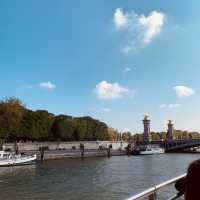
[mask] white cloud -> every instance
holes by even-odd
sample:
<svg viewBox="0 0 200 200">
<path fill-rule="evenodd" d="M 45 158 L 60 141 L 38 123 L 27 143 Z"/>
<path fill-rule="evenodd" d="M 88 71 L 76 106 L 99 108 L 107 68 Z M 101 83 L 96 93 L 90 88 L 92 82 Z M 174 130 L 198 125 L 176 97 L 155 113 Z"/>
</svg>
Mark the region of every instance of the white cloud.
<svg viewBox="0 0 200 200">
<path fill-rule="evenodd" d="M 167 108 L 171 109 L 176 108 L 178 108 L 182 105 L 180 104 L 161 104 L 160 107 L 162 109 Z"/>
<path fill-rule="evenodd" d="M 123 31 L 125 40 L 127 44 L 123 47 L 123 52 L 127 53 L 133 50 L 137 50 L 139 48 L 143 47 L 151 42 L 161 31 L 166 20 L 166 16 L 165 14 L 161 12 L 155 11 L 150 12 L 149 15 L 145 16 L 144 14 L 139 15 L 132 11 L 130 12 L 124 12 L 121 8 L 117 8 L 114 14 L 114 21 L 115 27 L 119 30 Z"/>
<path fill-rule="evenodd" d="M 24 85 L 19 87 L 21 88 L 19 89 L 33 89 L 35 87 L 32 85 Z"/>
<path fill-rule="evenodd" d="M 128 67 L 127 66 L 124 70 L 124 72 L 128 72 L 132 71 L 132 69 Z"/>
<path fill-rule="evenodd" d="M 134 45 L 127 45 L 123 47 L 122 52 L 124 53 L 128 53 L 133 50 L 135 49 Z"/>
<path fill-rule="evenodd" d="M 105 113 L 109 113 L 113 110 L 112 109 L 107 107 L 102 107 L 104 108 L 91 108 L 90 111 L 92 111 L 93 114 L 94 112 L 97 113 L 101 114 Z"/>
<path fill-rule="evenodd" d="M 169 104 L 168 107 L 171 108 L 178 108 L 182 105 L 180 104 Z"/>
<path fill-rule="evenodd" d="M 121 8 L 117 8 L 115 11 L 114 16 L 114 22 L 117 28 L 120 28 L 126 25 L 128 21 L 128 16 L 127 16 L 124 14 L 122 9 Z"/>
<path fill-rule="evenodd" d="M 103 99 L 115 99 L 122 98 L 130 92 L 128 89 L 122 86 L 118 83 L 117 82 L 113 83 L 109 83 L 106 81 L 102 81 L 96 85 L 95 92 L 98 98 Z"/>
<path fill-rule="evenodd" d="M 165 15 L 163 13 L 155 11 L 152 12 L 148 15 L 150 16 L 146 16 L 142 15 L 138 17 L 139 24 L 143 27 L 144 27 L 143 39 L 144 43 L 149 43 L 153 38 L 159 34 L 164 23 L 165 17 Z"/>
<path fill-rule="evenodd" d="M 173 89 L 178 97 L 186 97 L 191 96 L 195 94 L 195 91 L 191 88 L 187 86 L 177 86 L 173 87 Z"/>
<path fill-rule="evenodd" d="M 167 104 L 162 104 L 161 103 L 160 108 L 166 108 L 167 106 Z"/>
<path fill-rule="evenodd" d="M 103 112 L 107 112 L 105 113 L 111 112 L 111 109 L 109 108 L 102 108 L 101 111 Z"/>
<path fill-rule="evenodd" d="M 39 87 L 44 88 L 50 90 L 54 90 L 56 87 L 56 85 L 49 81 L 45 82 L 41 82 L 39 85 Z"/>
</svg>

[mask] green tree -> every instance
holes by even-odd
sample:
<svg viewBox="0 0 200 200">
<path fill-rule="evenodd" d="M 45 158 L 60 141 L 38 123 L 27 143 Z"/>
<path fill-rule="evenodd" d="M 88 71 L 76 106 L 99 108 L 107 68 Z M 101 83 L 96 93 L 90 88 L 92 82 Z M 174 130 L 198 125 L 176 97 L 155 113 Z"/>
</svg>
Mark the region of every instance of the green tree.
<svg viewBox="0 0 200 200">
<path fill-rule="evenodd" d="M 122 139 L 125 141 L 130 142 L 133 138 L 131 132 L 125 132 L 123 133 L 122 134 Z"/>
<path fill-rule="evenodd" d="M 51 130 L 54 140 L 61 140 L 70 141 L 76 138 L 77 140 L 79 136 L 76 133 L 76 123 L 72 116 L 60 115 L 54 118 L 54 121 L 52 125 Z"/>
<path fill-rule="evenodd" d="M 25 112 L 25 107 L 19 99 L 14 97 L 9 97 L 11 98 L 7 98 L 4 100 L 0 101 L 0 136 L 1 140 L 15 140 L 16 138 L 18 128 L 21 121 Z"/>
<path fill-rule="evenodd" d="M 90 117 L 78 117 L 80 118 L 76 118 L 75 117 L 77 130 L 80 140 L 107 140 L 111 137 L 109 137 L 108 128 L 106 124 L 97 120 L 94 119 Z"/>
<path fill-rule="evenodd" d="M 18 129 L 18 134 L 17 136 L 18 140 L 31 140 L 44 141 L 53 140 L 53 136 L 51 134 L 51 127 L 54 119 L 54 115 L 53 114 L 48 112 L 49 111 L 41 110 L 34 111 L 28 110 L 26 110 L 26 111 Z"/>
</svg>

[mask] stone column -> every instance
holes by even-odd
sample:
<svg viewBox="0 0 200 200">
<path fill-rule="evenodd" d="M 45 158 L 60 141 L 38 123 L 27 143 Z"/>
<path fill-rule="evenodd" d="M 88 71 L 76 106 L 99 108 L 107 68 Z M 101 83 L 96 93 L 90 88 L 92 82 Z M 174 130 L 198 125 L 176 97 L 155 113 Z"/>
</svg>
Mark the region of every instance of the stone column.
<svg viewBox="0 0 200 200">
<path fill-rule="evenodd" d="M 151 141 L 150 126 L 150 120 L 148 115 L 146 113 L 143 120 L 144 128 L 143 136 L 143 140 L 145 143 L 149 143 Z"/>
<path fill-rule="evenodd" d="M 173 125 L 174 125 L 171 120 L 169 120 L 168 125 L 167 138 L 167 140 L 173 140 L 173 129 L 174 131 Z"/>
</svg>

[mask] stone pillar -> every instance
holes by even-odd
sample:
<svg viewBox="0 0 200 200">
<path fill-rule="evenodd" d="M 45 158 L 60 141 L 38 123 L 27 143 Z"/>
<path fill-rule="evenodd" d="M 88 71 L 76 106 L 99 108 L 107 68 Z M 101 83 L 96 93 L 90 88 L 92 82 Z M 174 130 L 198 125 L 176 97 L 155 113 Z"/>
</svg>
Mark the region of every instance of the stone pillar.
<svg viewBox="0 0 200 200">
<path fill-rule="evenodd" d="M 169 120 L 168 125 L 167 138 L 167 140 L 173 140 L 173 129 L 174 131 L 173 125 L 174 125 L 171 120 Z"/>
<path fill-rule="evenodd" d="M 149 143 L 151 141 L 150 126 L 150 120 L 148 115 L 146 113 L 143 120 L 144 128 L 143 136 L 143 140 L 145 143 Z"/>
<path fill-rule="evenodd" d="M 80 147 L 81 155 L 82 160 L 84 157 L 84 152 L 85 148 L 83 143 L 80 143 Z"/>
</svg>

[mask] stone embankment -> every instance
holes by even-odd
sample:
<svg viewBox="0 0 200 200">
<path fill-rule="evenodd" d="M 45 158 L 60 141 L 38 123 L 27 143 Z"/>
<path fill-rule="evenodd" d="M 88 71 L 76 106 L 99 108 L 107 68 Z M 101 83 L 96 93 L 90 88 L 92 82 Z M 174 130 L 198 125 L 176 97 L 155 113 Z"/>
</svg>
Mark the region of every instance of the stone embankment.
<svg viewBox="0 0 200 200">
<path fill-rule="evenodd" d="M 98 157 L 109 156 L 113 156 L 126 155 L 126 148 L 128 144 L 127 142 L 123 142 L 101 141 L 80 141 L 78 142 L 28 142 L 24 143 L 20 142 L 16 144 L 17 143 L 6 143 L 2 146 L 4 150 L 8 149 L 14 151 L 17 149 L 18 152 L 29 154 L 35 154 L 36 152 L 38 160 L 58 159 L 69 158 Z M 81 148 L 81 145 L 85 146 L 83 147 L 85 148 Z"/>
</svg>

